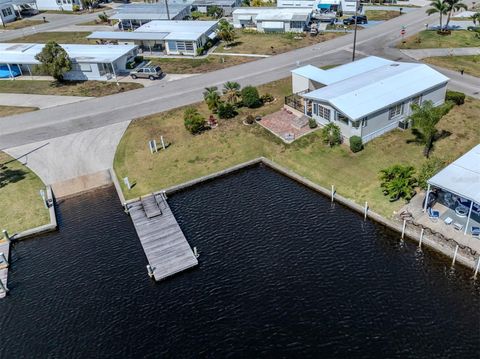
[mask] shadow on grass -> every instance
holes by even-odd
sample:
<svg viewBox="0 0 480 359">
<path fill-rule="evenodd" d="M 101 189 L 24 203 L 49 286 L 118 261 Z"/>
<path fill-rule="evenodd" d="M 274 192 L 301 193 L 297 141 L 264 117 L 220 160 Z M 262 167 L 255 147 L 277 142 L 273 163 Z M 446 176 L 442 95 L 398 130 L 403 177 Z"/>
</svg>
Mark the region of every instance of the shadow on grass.
<svg viewBox="0 0 480 359">
<path fill-rule="evenodd" d="M 26 176 L 27 172 L 23 170 L 17 169 L 9 169 L 8 167 L 4 166 L 0 168 L 0 188 L 2 188 L 6 186 L 11 183 L 15 183 L 20 181 L 24 179 Z"/>
</svg>

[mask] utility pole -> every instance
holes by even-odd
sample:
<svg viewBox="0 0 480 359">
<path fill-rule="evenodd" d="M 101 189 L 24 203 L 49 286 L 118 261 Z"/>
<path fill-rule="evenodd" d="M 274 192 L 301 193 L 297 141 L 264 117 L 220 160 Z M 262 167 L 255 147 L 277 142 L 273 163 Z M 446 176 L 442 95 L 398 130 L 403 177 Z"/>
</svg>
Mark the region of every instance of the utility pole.
<svg viewBox="0 0 480 359">
<path fill-rule="evenodd" d="M 168 0 L 165 0 L 165 3 L 167 15 L 167 19 L 170 20 L 170 16 L 168 4 Z"/>
<path fill-rule="evenodd" d="M 356 5 L 354 19 L 354 34 L 353 47 L 352 58 L 352 62 L 355 61 L 356 42 L 357 34 L 357 20 L 358 12 L 359 2 L 360 1 L 356 0 Z"/>
</svg>

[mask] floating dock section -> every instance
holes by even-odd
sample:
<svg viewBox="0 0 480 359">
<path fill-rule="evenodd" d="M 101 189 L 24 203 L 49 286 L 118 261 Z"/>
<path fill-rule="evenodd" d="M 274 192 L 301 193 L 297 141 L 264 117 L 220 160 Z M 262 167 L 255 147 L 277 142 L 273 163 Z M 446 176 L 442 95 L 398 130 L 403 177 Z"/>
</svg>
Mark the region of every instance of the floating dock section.
<svg viewBox="0 0 480 359">
<path fill-rule="evenodd" d="M 140 198 L 142 199 L 127 204 L 127 209 L 132 219 L 138 236 L 142 245 L 152 271 L 153 278 L 158 281 L 195 266 L 198 265 L 198 261 L 186 239 L 171 210 L 163 193 L 159 193 Z"/>
<path fill-rule="evenodd" d="M 4 240 L 0 242 L 0 282 L 1 280 L 0 289 L 0 298 L 6 297 L 8 289 L 7 288 L 8 272 L 8 268 L 9 264 L 8 263 L 9 258 L 10 240 Z"/>
</svg>

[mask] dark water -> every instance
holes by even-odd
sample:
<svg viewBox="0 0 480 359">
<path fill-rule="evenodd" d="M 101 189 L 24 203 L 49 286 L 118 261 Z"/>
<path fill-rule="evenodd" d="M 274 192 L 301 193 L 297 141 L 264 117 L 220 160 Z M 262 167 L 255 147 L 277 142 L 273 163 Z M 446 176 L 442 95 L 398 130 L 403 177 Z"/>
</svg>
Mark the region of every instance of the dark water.
<svg viewBox="0 0 480 359">
<path fill-rule="evenodd" d="M 119 206 L 114 190 L 91 193 L 59 203 L 61 230 L 57 233 L 19 243 L 15 246 L 10 281 L 11 294 L 0 302 L 0 358 L 128 358 L 241 357 L 432 358 L 478 358 L 480 347 L 480 288 L 471 281 L 471 272 L 458 267 L 451 272 L 448 262 L 432 253 L 418 253 L 413 243 L 399 244 L 398 236 L 338 205 L 332 208 L 329 200 L 267 169 L 255 168 L 175 195 L 169 201 L 191 245 L 200 248 L 200 267 L 158 284 L 151 283 L 146 274 L 146 260 L 131 223 Z"/>
</svg>

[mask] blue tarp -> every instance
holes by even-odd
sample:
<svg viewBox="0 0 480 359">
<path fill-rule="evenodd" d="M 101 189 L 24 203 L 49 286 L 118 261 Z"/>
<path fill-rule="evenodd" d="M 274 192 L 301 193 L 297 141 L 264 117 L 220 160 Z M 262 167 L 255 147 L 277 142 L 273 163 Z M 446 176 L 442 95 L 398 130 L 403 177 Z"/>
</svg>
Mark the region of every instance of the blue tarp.
<svg viewBox="0 0 480 359">
<path fill-rule="evenodd" d="M 7 65 L 0 65 L 0 78 L 9 78 L 13 74 L 14 77 L 19 76 L 20 76 L 21 73 L 19 67 L 16 65 L 10 65 L 11 73 L 10 72 Z"/>
<path fill-rule="evenodd" d="M 333 4 L 318 4 L 318 8 L 321 9 L 330 9 L 332 5 Z"/>
</svg>

